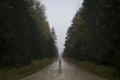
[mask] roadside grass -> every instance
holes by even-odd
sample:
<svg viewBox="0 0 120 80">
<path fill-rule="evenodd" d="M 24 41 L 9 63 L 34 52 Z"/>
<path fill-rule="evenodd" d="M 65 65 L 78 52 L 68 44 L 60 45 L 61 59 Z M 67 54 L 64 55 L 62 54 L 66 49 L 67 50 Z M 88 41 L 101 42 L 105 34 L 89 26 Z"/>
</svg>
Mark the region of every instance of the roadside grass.
<svg viewBox="0 0 120 80">
<path fill-rule="evenodd" d="M 29 65 L 25 65 L 21 67 L 18 67 L 10 69 L 6 69 L 0 70 L 0 80 L 17 80 L 21 78 L 29 75 L 40 70 L 51 63 L 54 59 L 41 59 L 43 60 L 39 60 L 31 61 L 33 62 Z"/>
<path fill-rule="evenodd" d="M 72 59 L 64 58 L 66 60 L 71 62 L 81 68 L 85 69 L 86 71 L 94 73 L 98 75 L 107 79 L 108 80 L 120 80 L 120 72 L 114 68 L 108 67 L 109 66 L 98 65 L 94 63 L 86 61 L 84 61 L 78 62 Z"/>
</svg>

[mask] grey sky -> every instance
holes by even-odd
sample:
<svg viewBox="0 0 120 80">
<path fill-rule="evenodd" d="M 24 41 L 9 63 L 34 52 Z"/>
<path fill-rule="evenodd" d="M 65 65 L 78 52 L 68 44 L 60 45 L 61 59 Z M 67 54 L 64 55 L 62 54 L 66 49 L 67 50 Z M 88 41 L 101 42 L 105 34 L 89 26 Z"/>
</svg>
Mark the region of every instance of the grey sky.
<svg viewBox="0 0 120 80">
<path fill-rule="evenodd" d="M 55 29 L 57 37 L 57 42 L 58 42 L 57 44 L 59 52 L 60 54 L 64 49 L 64 45 L 66 34 L 68 28 L 71 24 L 71 20 L 72 20 L 76 12 L 81 5 L 83 0 L 41 0 L 42 4 L 44 4 L 46 8 L 46 15 L 49 22 L 51 28 L 53 26 Z"/>
</svg>

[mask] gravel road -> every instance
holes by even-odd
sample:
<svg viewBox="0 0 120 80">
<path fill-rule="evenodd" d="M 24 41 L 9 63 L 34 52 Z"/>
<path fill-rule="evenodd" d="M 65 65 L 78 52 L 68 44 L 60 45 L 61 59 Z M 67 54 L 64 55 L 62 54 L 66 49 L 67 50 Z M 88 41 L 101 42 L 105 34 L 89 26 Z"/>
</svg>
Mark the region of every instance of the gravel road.
<svg viewBox="0 0 120 80">
<path fill-rule="evenodd" d="M 105 79 L 100 77 L 96 75 L 86 71 L 77 67 L 72 64 L 67 62 L 62 59 L 61 60 L 61 61 L 58 59 L 55 61 L 49 66 L 40 71 L 37 72 L 31 75 L 21 79 L 19 80 L 105 80 Z"/>
</svg>

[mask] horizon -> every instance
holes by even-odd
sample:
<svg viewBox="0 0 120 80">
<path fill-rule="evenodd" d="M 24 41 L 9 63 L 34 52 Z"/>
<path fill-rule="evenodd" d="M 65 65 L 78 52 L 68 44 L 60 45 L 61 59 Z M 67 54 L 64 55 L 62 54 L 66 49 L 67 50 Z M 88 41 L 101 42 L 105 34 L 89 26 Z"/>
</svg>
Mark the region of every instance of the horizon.
<svg viewBox="0 0 120 80">
<path fill-rule="evenodd" d="M 65 39 L 67 31 L 70 26 L 72 22 L 71 22 L 73 18 L 77 11 L 82 5 L 83 0 L 74 0 L 76 1 L 72 0 L 72 1 L 67 0 L 63 0 L 59 1 L 55 0 L 49 1 L 51 0 L 41 0 L 41 2 L 44 6 L 45 4 L 46 9 L 45 11 L 47 18 L 48 21 L 51 28 L 54 27 L 55 29 L 56 34 L 57 38 L 57 45 L 59 54 L 61 54 L 63 52 L 64 48 Z"/>
</svg>

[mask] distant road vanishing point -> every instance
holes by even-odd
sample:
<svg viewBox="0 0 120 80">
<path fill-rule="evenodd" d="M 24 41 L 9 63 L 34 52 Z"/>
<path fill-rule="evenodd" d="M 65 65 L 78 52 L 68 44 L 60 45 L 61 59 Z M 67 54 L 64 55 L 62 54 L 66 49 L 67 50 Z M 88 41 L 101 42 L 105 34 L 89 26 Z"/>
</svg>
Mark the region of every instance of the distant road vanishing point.
<svg viewBox="0 0 120 80">
<path fill-rule="evenodd" d="M 54 60 L 54 63 L 53 63 L 49 66 L 40 71 L 37 72 L 31 75 L 21 79 L 19 80 L 105 80 L 105 79 L 94 74 L 91 74 L 91 73 L 84 70 L 81 70 L 77 68 L 77 67 L 72 64 L 67 62 L 62 59 L 61 60 L 60 62 L 58 58 L 55 62 Z"/>
</svg>

